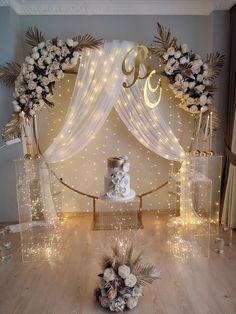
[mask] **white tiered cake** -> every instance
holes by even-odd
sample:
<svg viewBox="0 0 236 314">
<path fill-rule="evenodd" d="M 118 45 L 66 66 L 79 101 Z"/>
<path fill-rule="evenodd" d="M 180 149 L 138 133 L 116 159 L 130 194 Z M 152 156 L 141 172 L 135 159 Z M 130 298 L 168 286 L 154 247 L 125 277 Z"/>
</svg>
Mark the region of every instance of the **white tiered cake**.
<svg viewBox="0 0 236 314">
<path fill-rule="evenodd" d="M 111 199 L 119 201 L 123 201 L 133 199 L 135 196 L 135 192 L 131 189 L 130 188 L 130 177 L 128 173 L 130 165 L 128 162 L 128 157 L 126 156 L 123 156 L 119 157 L 114 157 L 108 158 L 108 172 L 106 176 L 104 178 L 104 190 L 105 192 L 102 197 L 107 199 Z"/>
</svg>

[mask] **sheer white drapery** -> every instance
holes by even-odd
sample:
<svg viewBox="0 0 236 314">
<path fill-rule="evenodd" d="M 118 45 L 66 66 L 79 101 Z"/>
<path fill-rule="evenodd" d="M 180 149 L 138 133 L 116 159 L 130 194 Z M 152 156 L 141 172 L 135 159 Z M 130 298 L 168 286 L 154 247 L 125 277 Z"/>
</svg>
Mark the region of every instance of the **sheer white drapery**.
<svg viewBox="0 0 236 314">
<path fill-rule="evenodd" d="M 113 41 L 110 43 L 105 43 L 103 50 L 84 50 L 78 72 L 74 90 L 65 121 L 63 126 L 53 143 L 49 146 L 44 155 L 47 161 L 51 162 L 55 162 L 67 159 L 81 151 L 96 134 L 103 125 L 111 110 L 120 92 L 122 86 L 123 78 L 121 70 L 121 64 L 125 54 L 134 45 L 126 41 Z"/>
<path fill-rule="evenodd" d="M 150 150 L 164 158 L 170 160 L 182 160 L 185 156 L 185 152 L 170 128 L 168 124 L 163 117 L 160 107 L 158 106 L 154 109 L 150 109 L 145 103 L 143 91 L 145 80 L 138 80 L 131 88 L 127 89 L 122 88 L 117 103 L 115 104 L 115 108 L 120 117 L 128 129 L 136 138 L 139 141 Z"/>
<path fill-rule="evenodd" d="M 111 110 L 114 105 L 123 122 L 136 138 L 145 146 L 157 154 L 167 159 L 174 160 L 180 160 L 185 156 L 185 152 L 174 135 L 168 124 L 162 116 L 161 109 L 158 107 L 152 110 L 146 106 L 143 96 L 144 80 L 139 80 L 129 89 L 124 89 L 122 83 L 124 80 L 124 76 L 121 71 L 121 65 L 124 57 L 128 50 L 134 46 L 134 43 L 123 41 L 114 41 L 110 42 L 106 42 L 103 50 L 86 50 L 83 52 L 71 101 L 64 124 L 54 142 L 49 146 L 44 155 L 47 161 L 52 162 L 56 162 L 67 159 L 81 151 L 96 134 L 103 125 Z M 128 61 L 127 67 L 134 62 L 131 57 Z"/>
</svg>

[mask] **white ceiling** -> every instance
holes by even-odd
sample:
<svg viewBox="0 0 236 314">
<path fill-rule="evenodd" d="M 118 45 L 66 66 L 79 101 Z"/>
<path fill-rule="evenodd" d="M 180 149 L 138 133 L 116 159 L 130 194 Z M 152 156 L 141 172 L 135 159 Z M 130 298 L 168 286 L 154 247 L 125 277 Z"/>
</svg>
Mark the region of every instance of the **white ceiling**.
<svg viewBox="0 0 236 314">
<path fill-rule="evenodd" d="M 11 6 L 19 15 L 207 15 L 216 10 L 229 10 L 236 2 L 236 0 L 158 0 L 0 0 L 0 6 Z"/>
</svg>

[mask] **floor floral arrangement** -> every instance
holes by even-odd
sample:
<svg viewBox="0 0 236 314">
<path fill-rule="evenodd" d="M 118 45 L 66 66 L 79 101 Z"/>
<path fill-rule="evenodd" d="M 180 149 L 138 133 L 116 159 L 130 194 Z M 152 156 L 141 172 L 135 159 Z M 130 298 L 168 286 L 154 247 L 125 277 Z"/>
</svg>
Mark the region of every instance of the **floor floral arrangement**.
<svg viewBox="0 0 236 314">
<path fill-rule="evenodd" d="M 124 249 L 116 245 L 112 250 L 111 255 L 107 254 L 103 256 L 102 265 L 102 273 L 98 275 L 100 277 L 100 281 L 95 291 L 96 297 L 101 306 L 113 312 L 121 312 L 127 309 L 132 309 L 136 307 L 141 296 L 143 295 L 142 290 L 143 285 L 150 284 L 155 280 L 160 278 L 160 272 L 155 265 L 141 263 L 142 259 L 142 252 L 135 256 L 133 246 Z"/>
</svg>

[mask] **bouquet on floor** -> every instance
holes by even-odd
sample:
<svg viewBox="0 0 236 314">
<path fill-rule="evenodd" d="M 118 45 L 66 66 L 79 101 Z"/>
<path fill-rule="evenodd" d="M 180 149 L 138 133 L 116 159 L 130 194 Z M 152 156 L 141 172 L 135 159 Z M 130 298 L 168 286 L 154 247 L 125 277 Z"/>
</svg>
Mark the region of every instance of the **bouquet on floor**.
<svg viewBox="0 0 236 314">
<path fill-rule="evenodd" d="M 160 272 L 155 265 L 141 263 L 142 257 L 142 252 L 135 256 L 133 253 L 133 246 L 128 247 L 127 249 L 123 249 L 116 245 L 112 250 L 112 255 L 107 254 L 103 257 L 102 266 L 103 272 L 98 275 L 100 278 L 100 282 L 95 291 L 96 297 L 102 307 L 106 308 L 112 312 L 121 312 L 127 309 L 132 309 L 136 307 L 139 299 L 142 295 L 142 286 L 149 284 L 160 277 Z"/>
</svg>

